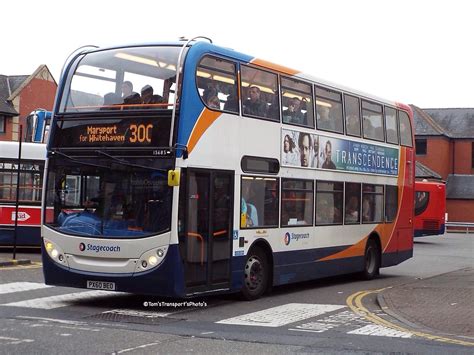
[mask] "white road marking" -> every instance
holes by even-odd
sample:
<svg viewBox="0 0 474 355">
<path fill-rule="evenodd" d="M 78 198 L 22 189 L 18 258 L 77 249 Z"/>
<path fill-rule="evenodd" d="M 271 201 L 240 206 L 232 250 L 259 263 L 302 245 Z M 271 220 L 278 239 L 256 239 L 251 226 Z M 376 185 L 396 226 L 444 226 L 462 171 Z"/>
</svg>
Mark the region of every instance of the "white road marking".
<svg viewBox="0 0 474 355">
<path fill-rule="evenodd" d="M 274 327 L 279 327 L 306 319 L 311 318 L 346 307 L 341 305 L 306 304 L 298 303 L 292 303 L 280 306 L 227 319 L 216 322 L 220 324 L 243 325 L 251 326 Z"/>
<path fill-rule="evenodd" d="M 0 287 L 0 294 L 4 294 L 20 292 L 28 291 L 53 287 L 53 286 L 46 285 L 42 283 L 26 282 L 12 282 L 14 283 L 1 284 Z"/>
<path fill-rule="evenodd" d="M 370 324 L 372 325 L 367 325 L 361 328 L 348 332 L 346 334 L 364 335 L 377 336 L 381 336 L 399 338 L 411 338 L 413 334 L 406 332 L 399 331 L 394 329 L 375 324 Z"/>
<path fill-rule="evenodd" d="M 144 349 L 144 348 L 160 344 L 162 342 L 156 342 L 142 345 L 132 348 L 125 349 L 112 353 L 115 354 L 121 354 L 123 353 L 132 351 L 140 349 Z"/>
<path fill-rule="evenodd" d="M 45 309 L 51 309 L 69 306 L 74 302 L 79 301 L 86 300 L 91 302 L 98 299 L 103 298 L 114 295 L 116 296 L 122 294 L 117 292 L 101 291 L 87 291 L 85 292 L 79 292 L 61 295 L 39 298 L 32 299 L 18 302 L 14 302 L 5 304 L 2 306 L 22 307 L 26 308 Z"/>
<path fill-rule="evenodd" d="M 32 339 L 22 339 L 7 337 L 0 336 L 0 345 L 17 345 L 23 343 L 30 343 L 35 341 Z"/>
</svg>

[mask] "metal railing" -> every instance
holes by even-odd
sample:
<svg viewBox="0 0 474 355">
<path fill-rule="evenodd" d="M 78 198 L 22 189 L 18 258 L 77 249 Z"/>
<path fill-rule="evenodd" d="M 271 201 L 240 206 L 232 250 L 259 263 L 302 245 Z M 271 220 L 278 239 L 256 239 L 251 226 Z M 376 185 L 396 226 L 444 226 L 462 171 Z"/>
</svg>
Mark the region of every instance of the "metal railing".
<svg viewBox="0 0 474 355">
<path fill-rule="evenodd" d="M 446 226 L 446 231 L 449 232 L 464 232 L 464 229 L 467 235 L 471 229 L 474 233 L 474 223 L 462 222 L 448 222 L 444 225 Z"/>
</svg>

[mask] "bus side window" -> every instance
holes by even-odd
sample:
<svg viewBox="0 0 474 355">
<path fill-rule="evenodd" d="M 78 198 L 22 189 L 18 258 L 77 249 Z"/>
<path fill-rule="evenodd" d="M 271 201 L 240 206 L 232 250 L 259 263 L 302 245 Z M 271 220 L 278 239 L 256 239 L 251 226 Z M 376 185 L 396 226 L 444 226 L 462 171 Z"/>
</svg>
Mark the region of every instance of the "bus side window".
<svg viewBox="0 0 474 355">
<path fill-rule="evenodd" d="M 319 87 L 315 87 L 316 99 L 317 123 L 317 129 L 330 131 L 339 133 L 343 133 L 342 99 L 342 93 L 337 92 Z"/>
<path fill-rule="evenodd" d="M 261 177 L 242 176 L 241 185 L 241 228 L 276 227 L 278 226 L 278 205 L 279 201 L 278 190 L 278 179 L 274 177 L 266 177 L 265 179 L 261 179 Z"/>
<path fill-rule="evenodd" d="M 266 118 L 276 121 L 279 121 L 280 114 L 279 105 L 279 99 L 278 78 L 276 74 L 262 70 L 241 65 L 241 86 L 243 113 L 245 115 Z"/>
<path fill-rule="evenodd" d="M 235 63 L 215 57 L 209 56 L 204 56 L 201 60 L 197 69 L 196 76 L 196 80 L 199 94 L 203 102 L 209 109 L 233 112 L 238 113 L 237 79 Z"/>
<path fill-rule="evenodd" d="M 411 127 L 410 120 L 406 112 L 400 111 L 399 110 L 399 114 L 400 136 L 400 144 L 406 146 L 411 147 L 413 146 L 412 137 L 412 131 Z"/>
</svg>

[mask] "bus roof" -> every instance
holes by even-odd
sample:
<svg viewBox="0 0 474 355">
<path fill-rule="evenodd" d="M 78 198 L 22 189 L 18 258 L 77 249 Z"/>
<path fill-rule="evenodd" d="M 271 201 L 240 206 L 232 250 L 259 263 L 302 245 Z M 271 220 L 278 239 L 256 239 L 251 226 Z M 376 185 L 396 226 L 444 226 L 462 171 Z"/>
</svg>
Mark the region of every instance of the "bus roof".
<svg viewBox="0 0 474 355">
<path fill-rule="evenodd" d="M 408 105 L 398 102 L 386 99 L 352 88 L 323 79 L 314 76 L 291 68 L 236 51 L 236 50 L 204 41 L 192 42 L 192 47 L 201 48 L 201 51 L 210 52 L 258 66 L 262 68 L 274 71 L 297 78 L 319 84 L 325 87 L 357 96 L 365 99 L 400 108 L 410 113 L 412 117 L 412 110 Z M 183 46 L 186 40 L 180 41 L 164 41 L 137 43 L 112 46 L 108 47 L 94 48 L 81 52 L 85 54 L 105 50 L 135 47 L 150 46 Z"/>
<path fill-rule="evenodd" d="M 46 160 L 46 144 L 34 143 L 22 143 L 22 151 L 21 158 L 29 160 Z M 0 142 L 0 158 L 5 159 L 18 159 L 19 142 L 6 142 L 2 141 L 4 142 Z"/>
</svg>

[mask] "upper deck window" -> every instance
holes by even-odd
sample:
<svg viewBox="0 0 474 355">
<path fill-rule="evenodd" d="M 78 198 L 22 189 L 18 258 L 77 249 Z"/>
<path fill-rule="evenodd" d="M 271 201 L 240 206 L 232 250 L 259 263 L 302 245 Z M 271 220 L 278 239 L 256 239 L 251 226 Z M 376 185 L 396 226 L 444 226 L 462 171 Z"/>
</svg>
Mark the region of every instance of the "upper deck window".
<svg viewBox="0 0 474 355">
<path fill-rule="evenodd" d="M 412 130 L 409 117 L 406 112 L 402 111 L 399 111 L 400 139 L 401 146 L 402 145 L 410 147 L 413 147 L 412 136 Z"/>
<path fill-rule="evenodd" d="M 102 110 L 147 109 L 167 109 L 172 105 L 174 98 L 177 59 L 180 51 L 179 47 L 133 47 L 93 52 L 79 57 L 73 65 L 74 73 L 68 77 L 61 101 L 60 112 L 85 112 Z"/>
<path fill-rule="evenodd" d="M 241 68 L 241 88 L 242 98 L 243 114 L 247 116 L 252 116 L 266 118 L 277 121 L 279 121 L 279 105 L 278 84 L 277 75 L 270 72 L 265 71 L 249 67 L 243 66 Z"/>
<path fill-rule="evenodd" d="M 385 107 L 385 117 L 386 135 L 387 143 L 398 144 L 398 128 L 396 110 L 392 108 L 388 107 Z"/>
<path fill-rule="evenodd" d="M 341 133 L 343 133 L 342 99 L 341 93 L 319 87 L 316 87 L 315 93 L 316 93 L 317 126 L 318 129 Z"/>
<path fill-rule="evenodd" d="M 382 106 L 378 104 L 362 100 L 362 105 L 363 127 L 363 137 L 379 141 L 384 141 L 384 130 L 382 114 Z"/>
<path fill-rule="evenodd" d="M 209 56 L 205 56 L 201 60 L 197 69 L 196 76 L 196 80 L 199 93 L 205 105 L 211 109 L 228 111 L 236 113 L 239 113 L 237 90 L 237 81 L 236 66 L 234 63 L 218 58 Z"/>
<path fill-rule="evenodd" d="M 346 130 L 346 134 L 359 137 L 361 136 L 360 113 L 360 105 L 359 98 L 352 96 L 348 95 L 344 95 L 345 109 Z"/>
<path fill-rule="evenodd" d="M 282 111 L 283 123 L 294 124 L 296 125 L 307 126 L 314 128 L 313 104 L 312 95 L 312 86 L 309 84 L 289 78 L 282 77 L 281 81 Z"/>
</svg>

